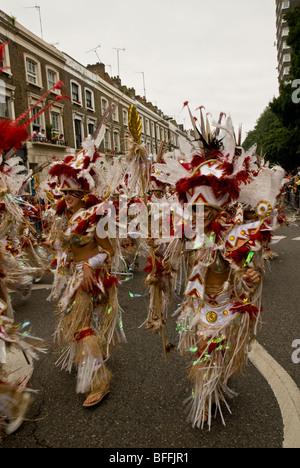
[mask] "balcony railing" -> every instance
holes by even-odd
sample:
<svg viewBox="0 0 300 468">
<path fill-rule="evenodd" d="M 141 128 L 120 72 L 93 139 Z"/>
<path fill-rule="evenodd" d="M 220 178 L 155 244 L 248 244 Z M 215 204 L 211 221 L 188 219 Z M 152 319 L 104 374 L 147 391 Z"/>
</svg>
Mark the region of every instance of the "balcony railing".
<svg viewBox="0 0 300 468">
<path fill-rule="evenodd" d="M 30 140 L 31 142 L 36 143 L 45 144 L 49 144 L 58 146 L 62 146 L 64 147 L 68 146 L 67 142 L 64 140 L 51 140 L 38 136 L 33 136 Z"/>
</svg>

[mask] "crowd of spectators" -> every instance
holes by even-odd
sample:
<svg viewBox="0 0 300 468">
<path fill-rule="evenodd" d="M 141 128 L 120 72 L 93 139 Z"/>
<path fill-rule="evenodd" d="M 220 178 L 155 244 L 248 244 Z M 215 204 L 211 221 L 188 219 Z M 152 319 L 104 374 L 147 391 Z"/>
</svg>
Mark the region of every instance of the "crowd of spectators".
<svg viewBox="0 0 300 468">
<path fill-rule="evenodd" d="M 288 181 L 285 185 L 286 202 L 293 208 L 296 210 L 296 214 L 300 215 L 300 167 L 298 167 L 289 172 L 287 176 L 288 180 Z"/>
</svg>

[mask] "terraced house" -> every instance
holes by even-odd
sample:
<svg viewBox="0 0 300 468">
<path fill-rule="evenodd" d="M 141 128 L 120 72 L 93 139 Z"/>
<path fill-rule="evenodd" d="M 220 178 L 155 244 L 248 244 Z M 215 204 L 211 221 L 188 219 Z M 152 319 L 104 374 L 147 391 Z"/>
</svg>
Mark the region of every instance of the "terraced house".
<svg viewBox="0 0 300 468">
<path fill-rule="evenodd" d="M 0 78 L 0 118 L 16 118 L 34 104 L 60 80 L 65 84 L 64 89 L 51 92 L 43 102 L 32 110 L 32 117 L 38 114 L 39 110 L 55 100 L 58 94 L 67 95 L 70 100 L 60 100 L 47 111 L 35 119 L 30 125 L 29 132 L 32 137 L 26 144 L 20 153 L 29 168 L 34 169 L 52 161 L 53 155 L 61 159 L 67 154 L 75 154 L 84 138 L 93 133 L 110 103 L 114 98 L 118 103 L 116 110 L 107 124 L 105 138 L 99 150 L 113 157 L 126 151 L 128 132 L 128 112 L 131 104 L 136 105 L 143 124 L 143 132 L 142 137 L 150 153 L 155 153 L 162 141 L 168 142 L 170 149 L 178 148 L 178 137 L 185 134 L 183 128 L 144 98 L 136 95 L 135 90 L 122 85 L 119 77 L 112 78 L 106 71 L 104 64 L 99 63 L 85 67 L 71 57 L 32 33 L 7 14 L 0 10 L 0 43 L 8 42 L 5 52 L 3 65 L 6 67 Z M 47 167 L 40 175 L 41 180 L 47 175 Z"/>
</svg>

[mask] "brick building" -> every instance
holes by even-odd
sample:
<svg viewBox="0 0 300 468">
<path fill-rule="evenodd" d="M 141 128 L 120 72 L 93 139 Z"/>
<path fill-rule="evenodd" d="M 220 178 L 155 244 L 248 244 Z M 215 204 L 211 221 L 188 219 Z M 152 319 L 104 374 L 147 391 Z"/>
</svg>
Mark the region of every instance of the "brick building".
<svg viewBox="0 0 300 468">
<path fill-rule="evenodd" d="M 29 31 L 0 9 L 0 43 L 8 41 L 8 45 L 5 49 L 4 66 L 7 66 L 0 78 L 0 118 L 16 118 L 33 104 L 59 80 L 65 84 L 63 91 L 58 90 L 50 94 L 42 104 L 43 108 L 55 99 L 58 92 L 68 96 L 70 100 L 61 100 L 32 122 L 29 129 L 30 135 L 45 129 L 46 139 L 42 141 L 34 137 L 28 141 L 21 152 L 27 167 L 33 169 L 47 162 L 51 163 L 53 155 L 62 159 L 66 154 L 75 154 L 84 138 L 95 130 L 110 102 L 114 99 L 118 102 L 116 110 L 107 126 L 104 140 L 99 150 L 109 155 L 124 154 L 129 134 L 128 125 L 128 112 L 131 104 L 135 105 L 142 120 L 143 128 L 142 138 L 150 153 L 156 153 L 161 141 L 169 142 L 170 150 L 178 146 L 177 140 L 180 135 L 186 135 L 183 128 L 157 108 L 140 96 L 136 96 L 135 90 L 122 85 L 119 77 L 112 78 L 106 73 L 104 64 L 99 63 L 85 67 L 68 55 L 57 49 Z M 59 135 L 63 135 L 63 142 L 55 140 Z M 43 179 L 47 173 L 47 168 L 41 174 L 40 178 Z M 39 107 L 34 109 L 34 116 L 39 111 Z"/>
</svg>

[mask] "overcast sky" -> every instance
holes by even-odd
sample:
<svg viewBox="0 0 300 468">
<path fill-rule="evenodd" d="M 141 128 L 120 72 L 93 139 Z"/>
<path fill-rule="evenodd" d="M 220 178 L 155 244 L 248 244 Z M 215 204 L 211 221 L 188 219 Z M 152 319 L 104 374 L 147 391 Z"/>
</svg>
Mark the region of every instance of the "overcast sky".
<svg viewBox="0 0 300 468">
<path fill-rule="evenodd" d="M 189 117 L 186 109 L 182 110 L 184 101 L 189 101 L 192 112 L 197 116 L 196 108 L 202 106 L 217 120 L 220 111 L 231 115 L 236 129 L 241 122 L 243 126 L 243 139 L 254 126 L 258 118 L 273 97 L 278 95 L 276 40 L 275 0 L 116 0 L 112 1 L 96 0 L 10 0 L 1 9 L 7 14 L 15 16 L 18 22 L 40 37 L 41 33 L 38 8 L 25 8 L 40 5 L 43 38 L 84 65 L 98 61 L 97 55 L 107 67 L 107 72 L 114 76 L 118 74 L 116 47 L 124 50 L 119 52 L 120 76 L 123 84 L 136 89 L 137 94 L 144 95 L 143 76 L 140 72 L 144 73 L 147 99 L 159 107 L 165 114 L 175 117 L 178 123 L 184 123 L 186 128 L 190 128 Z M 90 51 L 100 45 L 96 51 Z"/>
</svg>

